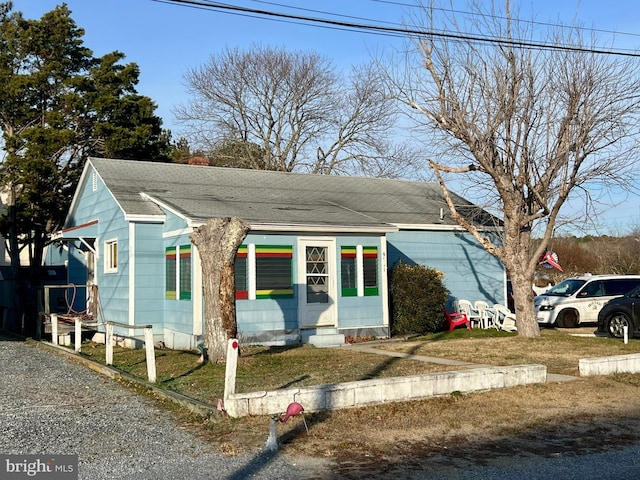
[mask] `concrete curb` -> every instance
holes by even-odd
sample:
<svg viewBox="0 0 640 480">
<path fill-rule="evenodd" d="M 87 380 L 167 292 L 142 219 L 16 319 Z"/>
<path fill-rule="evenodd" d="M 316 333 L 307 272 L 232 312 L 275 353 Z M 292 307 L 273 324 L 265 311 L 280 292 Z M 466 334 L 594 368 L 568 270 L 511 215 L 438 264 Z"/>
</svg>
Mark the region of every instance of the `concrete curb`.
<svg viewBox="0 0 640 480">
<path fill-rule="evenodd" d="M 604 357 L 597 357 L 582 359 L 579 360 L 579 369 L 581 376 L 606 375 L 620 373 L 636 373 L 640 372 L 640 354 L 629 354 L 623 355 Z"/>
</svg>

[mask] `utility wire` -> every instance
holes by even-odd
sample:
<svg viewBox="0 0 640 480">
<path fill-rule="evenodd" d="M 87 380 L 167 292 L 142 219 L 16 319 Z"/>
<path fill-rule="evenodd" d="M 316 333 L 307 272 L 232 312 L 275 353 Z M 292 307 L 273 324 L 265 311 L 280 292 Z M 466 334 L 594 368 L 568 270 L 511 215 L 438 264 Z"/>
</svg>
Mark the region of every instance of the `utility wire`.
<svg viewBox="0 0 640 480">
<path fill-rule="evenodd" d="M 638 33 L 623 32 L 611 30 L 592 28 L 576 27 L 575 28 L 589 32 L 602 33 L 634 37 L 640 37 Z M 523 23 L 527 23 L 531 25 L 538 25 L 547 27 L 566 28 L 574 28 L 569 25 L 547 22 L 543 22 L 532 20 L 520 20 L 518 22 Z M 418 5 L 399 1 L 387 0 L 369 0 L 376 3 L 392 5 L 410 8 L 415 8 L 420 6 Z M 460 10 L 437 7 L 433 7 L 434 10 L 457 14 L 470 15 L 470 12 Z M 482 15 L 490 18 L 502 20 L 507 20 L 507 17 L 487 14 Z M 252 0 L 256 2 L 260 0 Z"/>
<path fill-rule="evenodd" d="M 542 50 L 550 50 L 633 57 L 640 57 L 640 53 L 617 50 L 609 50 L 566 45 L 554 45 L 540 42 L 494 38 L 459 33 L 430 31 L 413 27 L 397 27 L 372 24 L 355 23 L 345 21 L 291 14 L 258 9 L 202 0 L 152 0 L 161 3 L 174 4 L 216 11 L 241 13 L 248 16 L 265 17 L 282 21 L 289 21 L 320 26 L 326 26 L 353 31 L 359 31 L 367 33 L 397 36 L 422 36 L 444 38 L 453 40 L 483 43 L 491 43 L 519 48 L 530 48 Z"/>
</svg>

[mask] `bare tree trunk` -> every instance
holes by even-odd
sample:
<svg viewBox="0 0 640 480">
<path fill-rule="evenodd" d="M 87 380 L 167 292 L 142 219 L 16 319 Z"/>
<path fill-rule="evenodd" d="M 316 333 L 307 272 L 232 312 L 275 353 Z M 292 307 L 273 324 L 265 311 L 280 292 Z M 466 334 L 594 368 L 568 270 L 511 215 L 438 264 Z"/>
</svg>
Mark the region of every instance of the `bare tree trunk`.
<svg viewBox="0 0 640 480">
<path fill-rule="evenodd" d="M 249 228 L 245 222 L 236 217 L 211 219 L 204 225 L 196 229 L 191 236 L 191 241 L 198 249 L 201 260 L 203 278 L 205 327 L 204 338 L 205 356 L 211 363 L 225 360 L 227 339 L 237 336 L 237 327 L 235 307 L 235 284 L 234 265 L 237 249 L 247 235 Z"/>
</svg>

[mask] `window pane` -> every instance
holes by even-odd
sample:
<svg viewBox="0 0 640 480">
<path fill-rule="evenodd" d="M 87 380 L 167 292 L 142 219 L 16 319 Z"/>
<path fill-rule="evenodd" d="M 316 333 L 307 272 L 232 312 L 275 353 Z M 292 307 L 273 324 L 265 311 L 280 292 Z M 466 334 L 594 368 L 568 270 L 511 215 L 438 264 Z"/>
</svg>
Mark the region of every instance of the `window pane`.
<svg viewBox="0 0 640 480">
<path fill-rule="evenodd" d="M 329 277 L 319 276 L 312 276 L 307 278 L 307 303 L 329 303 L 328 286 L 327 281 Z"/>
<path fill-rule="evenodd" d="M 256 257 L 256 290 L 275 290 L 288 289 L 292 288 L 291 262 L 291 258 L 284 258 Z"/>
<path fill-rule="evenodd" d="M 256 245 L 256 298 L 293 298 L 292 261 L 293 250 L 292 246 L 264 245 Z"/>
<path fill-rule="evenodd" d="M 234 269 L 235 275 L 235 281 L 236 299 L 248 299 L 248 277 L 247 270 L 248 266 L 247 257 L 247 249 L 246 245 L 241 245 L 238 250 L 235 261 Z"/>
<path fill-rule="evenodd" d="M 377 247 L 364 247 L 363 252 L 363 269 L 365 296 L 369 295 L 374 296 L 378 295 L 378 282 L 377 267 L 378 263 L 377 252 Z"/>
<path fill-rule="evenodd" d="M 117 272 L 117 264 L 118 266 L 117 257 L 117 240 L 111 240 L 104 243 L 104 271 L 107 273 L 113 273 Z"/>
<path fill-rule="evenodd" d="M 347 246 L 345 247 L 341 247 L 341 284 L 342 296 L 357 296 L 356 260 L 356 246 Z"/>
<path fill-rule="evenodd" d="M 165 253 L 165 297 L 168 299 L 176 299 L 176 264 L 176 247 L 167 247 Z"/>
<path fill-rule="evenodd" d="M 191 246 L 180 246 L 180 300 L 187 300 L 191 299 Z"/>
<path fill-rule="evenodd" d="M 306 297 L 307 303 L 328 303 L 329 299 L 328 290 L 328 275 L 327 248 L 319 246 L 307 246 L 305 251 L 306 259 L 306 270 L 307 274 L 306 279 L 307 296 Z"/>
</svg>

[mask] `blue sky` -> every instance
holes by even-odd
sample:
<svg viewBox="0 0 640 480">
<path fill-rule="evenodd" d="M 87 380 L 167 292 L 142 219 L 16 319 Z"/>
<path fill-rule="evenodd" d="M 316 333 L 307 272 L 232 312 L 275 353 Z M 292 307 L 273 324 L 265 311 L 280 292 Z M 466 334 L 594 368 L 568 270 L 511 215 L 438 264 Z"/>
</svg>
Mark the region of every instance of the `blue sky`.
<svg viewBox="0 0 640 480">
<path fill-rule="evenodd" d="M 333 60 L 337 67 L 346 71 L 353 65 L 365 62 L 375 53 L 402 45 L 402 40 L 393 37 L 352 32 L 218 12 L 151 0 L 66 0 L 73 18 L 79 26 L 85 29 L 85 44 L 98 56 L 114 50 L 125 52 L 127 62 L 136 62 L 141 70 L 138 92 L 152 98 L 158 106 L 156 113 L 163 118 L 164 126 L 174 131 L 174 138 L 179 137 L 179 126 L 174 122 L 173 107 L 187 99 L 182 75 L 189 69 L 203 65 L 210 57 L 228 47 L 246 48 L 256 43 L 293 49 L 313 50 Z M 598 29 L 604 47 L 640 49 L 640 2 L 628 0 L 609 2 L 598 0 L 537 0 L 521 2 L 522 16 L 530 19 L 532 7 L 536 21 L 570 23 L 576 18 L 585 27 Z M 410 10 L 411 0 L 277 0 L 273 2 L 252 0 L 228 0 L 224 2 L 252 8 L 328 18 L 327 12 L 340 15 L 339 19 L 359 23 L 399 26 Z M 637 195 L 624 204 L 611 210 L 604 220 L 610 232 L 617 233 L 640 224 L 640 199 Z M 13 0 L 14 10 L 22 11 L 26 18 L 38 18 L 62 2 L 54 0 Z M 455 10 L 468 10 L 464 1 L 455 1 Z M 623 32 L 638 32 L 638 35 L 611 35 L 610 31 Z M 284 4 L 304 8 L 310 11 L 287 9 Z"/>
</svg>

